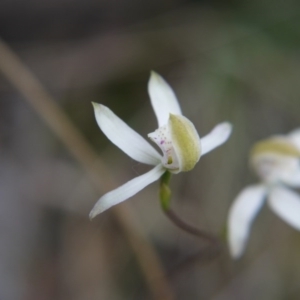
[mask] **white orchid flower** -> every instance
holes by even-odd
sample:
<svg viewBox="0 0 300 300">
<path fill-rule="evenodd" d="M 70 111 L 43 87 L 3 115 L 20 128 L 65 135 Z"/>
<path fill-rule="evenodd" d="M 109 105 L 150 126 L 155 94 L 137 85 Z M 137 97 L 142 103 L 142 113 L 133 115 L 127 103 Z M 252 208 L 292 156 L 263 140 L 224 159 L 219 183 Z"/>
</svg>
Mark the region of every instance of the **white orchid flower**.
<svg viewBox="0 0 300 300">
<path fill-rule="evenodd" d="M 242 190 L 233 203 L 229 211 L 228 224 L 228 239 L 230 252 L 233 258 L 237 258 L 241 256 L 243 252 L 249 236 L 251 225 L 255 217 L 258 213 L 264 202 L 266 200 L 272 210 L 282 219 L 295 229 L 300 230 L 300 199 L 299 195 L 287 187 L 300 187 L 300 128 L 285 136 L 275 136 L 263 141 L 257 143 L 252 149 L 250 162 L 252 166 L 261 180 L 261 183 L 249 186 Z"/>
<path fill-rule="evenodd" d="M 158 128 L 147 136 L 158 145 L 162 152 L 162 156 L 141 136 L 119 118 L 108 108 L 100 104 L 93 103 L 96 119 L 99 126 L 108 139 L 133 159 L 139 162 L 155 166 L 152 170 L 131 180 L 123 185 L 109 192 L 100 198 L 90 213 L 91 218 L 113 206 L 122 202 L 133 196 L 148 185 L 157 180 L 167 171 L 174 173 L 192 170 L 199 159 L 201 155 L 205 154 L 224 143 L 228 138 L 231 132 L 231 124 L 225 122 L 218 125 L 207 135 L 201 140 L 192 122 L 182 115 L 180 107 L 175 95 L 172 89 L 162 77 L 156 73 L 152 71 L 148 85 L 148 89 L 152 105 L 158 121 Z"/>
</svg>

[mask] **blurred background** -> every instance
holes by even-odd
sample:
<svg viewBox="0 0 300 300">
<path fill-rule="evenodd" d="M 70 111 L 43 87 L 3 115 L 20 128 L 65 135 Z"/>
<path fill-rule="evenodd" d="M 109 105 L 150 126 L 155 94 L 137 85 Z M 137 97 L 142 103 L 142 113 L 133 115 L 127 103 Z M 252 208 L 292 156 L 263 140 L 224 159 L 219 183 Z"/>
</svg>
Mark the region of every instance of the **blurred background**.
<svg viewBox="0 0 300 300">
<path fill-rule="evenodd" d="M 299 3 L 293 0 L 252 0 L 211 1 L 199 0 L 113 0 L 45 0 L 41 1 L 1 0 L 0 5 L 0 36 L 15 52 L 46 88 L 66 114 L 93 147 L 112 175 L 116 187 L 149 169 L 132 160 L 109 142 L 99 129 L 94 118 L 91 102 L 99 102 L 109 107 L 132 127 L 144 136 L 156 129 L 156 120 L 150 104 L 147 88 L 150 70 L 155 70 L 165 78 L 175 90 L 184 113 L 195 125 L 202 137 L 218 123 L 227 120 L 234 124 L 233 134 L 226 144 L 203 158 L 192 172 L 180 174 L 172 178 L 172 206 L 180 216 L 196 226 L 217 235 L 224 234 L 228 210 L 234 198 L 243 187 L 258 180 L 248 166 L 248 153 L 252 143 L 275 133 L 286 133 L 300 126 L 300 17 Z M 88 218 L 89 211 L 101 195 L 111 189 L 111 185 L 100 194 L 80 164 L 15 86 L 0 72 L 0 300 L 129 299 L 154 299 L 130 243 L 124 235 L 124 231 L 111 209 L 90 222 Z M 255 221 L 246 251 L 240 260 L 234 261 L 229 257 L 225 240 L 221 256 L 208 262 L 195 260 L 183 268 L 177 266 L 206 245 L 174 226 L 161 211 L 157 195 L 159 183 L 154 183 L 123 204 L 136 217 L 138 226 L 159 258 L 174 299 L 300 299 L 300 234 L 286 224 L 265 206 Z M 105 183 L 107 175 L 104 170 L 101 175 Z"/>
</svg>

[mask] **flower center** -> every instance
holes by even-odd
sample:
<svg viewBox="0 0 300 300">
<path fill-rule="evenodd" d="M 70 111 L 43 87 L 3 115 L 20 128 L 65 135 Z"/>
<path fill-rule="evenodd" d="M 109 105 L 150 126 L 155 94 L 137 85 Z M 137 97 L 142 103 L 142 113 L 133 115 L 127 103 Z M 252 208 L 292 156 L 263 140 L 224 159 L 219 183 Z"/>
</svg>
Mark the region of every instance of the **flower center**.
<svg viewBox="0 0 300 300">
<path fill-rule="evenodd" d="M 299 160 L 296 158 L 276 154 L 272 153 L 266 153 L 255 156 L 251 160 L 252 164 L 256 172 L 261 179 L 262 180 L 267 183 L 271 183 L 284 182 L 288 180 L 294 176 L 299 169 Z"/>
<path fill-rule="evenodd" d="M 270 139 L 259 142 L 255 144 L 251 152 L 251 156 L 250 160 L 255 170 L 258 175 L 264 182 L 271 183 L 275 183 L 286 179 L 294 176 L 294 174 L 298 171 L 299 167 L 299 159 L 300 153 L 298 149 L 292 144 L 288 141 L 282 138 L 270 138 Z"/>
<path fill-rule="evenodd" d="M 159 146 L 163 153 L 163 157 L 162 162 L 164 166 L 168 169 L 173 170 L 177 170 L 179 167 L 178 159 L 175 153 L 175 152 L 172 141 L 170 132 L 168 126 L 169 125 L 165 125 L 161 127 L 160 127 L 153 132 L 149 134 L 148 135 L 149 138 Z"/>
</svg>

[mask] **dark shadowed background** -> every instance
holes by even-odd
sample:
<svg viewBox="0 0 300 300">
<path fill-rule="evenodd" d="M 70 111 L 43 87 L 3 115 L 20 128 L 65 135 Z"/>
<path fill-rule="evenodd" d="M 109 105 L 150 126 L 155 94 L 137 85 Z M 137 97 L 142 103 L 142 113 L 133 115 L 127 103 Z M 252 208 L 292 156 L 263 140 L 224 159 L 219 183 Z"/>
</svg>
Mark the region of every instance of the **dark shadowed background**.
<svg viewBox="0 0 300 300">
<path fill-rule="evenodd" d="M 248 150 L 255 141 L 276 133 L 286 133 L 300 126 L 300 8 L 297 1 L 239 0 L 221 1 L 155 0 L 30 0 L 1 0 L 0 5 L 0 36 L 15 52 L 40 81 L 78 129 L 92 145 L 113 176 L 114 188 L 149 169 L 132 160 L 109 142 L 97 126 L 92 109 L 91 101 L 103 103 L 144 136 L 156 129 L 156 121 L 146 89 L 151 69 L 160 73 L 174 88 L 184 113 L 195 125 L 202 137 L 218 123 L 227 120 L 234 124 L 234 132 L 226 144 L 201 159 L 193 171 L 174 176 L 171 184 L 173 193 L 172 206 L 179 215 L 194 225 L 220 236 L 224 236 L 228 210 L 234 198 L 243 187 L 258 180 L 248 166 Z M 4 74 L 0 73 L 0 300 L 7 300 L 89 300 L 152 299 L 152 294 L 132 248 L 111 210 L 104 213 L 90 223 L 88 213 L 100 196 L 112 187 L 100 193 L 93 185 L 82 167 L 20 92 Z M 182 268 L 178 264 L 197 252 L 205 243 L 197 240 L 176 228 L 162 213 L 157 195 L 159 183 L 154 183 L 122 205 L 127 206 L 138 222 L 138 230 L 142 230 L 158 256 L 175 299 L 250 299 L 300 299 L 300 233 L 289 227 L 265 207 L 255 221 L 245 255 L 236 263 L 229 257 L 225 241 L 221 256 L 209 262 L 200 259 Z M 104 171 L 101 175 L 104 183 L 107 175 Z"/>
</svg>

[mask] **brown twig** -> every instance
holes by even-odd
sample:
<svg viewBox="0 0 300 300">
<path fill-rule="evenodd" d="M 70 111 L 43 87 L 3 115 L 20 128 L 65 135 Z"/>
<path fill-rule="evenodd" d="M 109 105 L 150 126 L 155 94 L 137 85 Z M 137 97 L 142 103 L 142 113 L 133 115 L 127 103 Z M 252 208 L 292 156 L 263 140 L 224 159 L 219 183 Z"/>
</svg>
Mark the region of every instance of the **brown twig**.
<svg viewBox="0 0 300 300">
<path fill-rule="evenodd" d="M 219 240 L 216 237 L 209 233 L 195 227 L 187 223 L 183 220 L 179 218 L 179 217 L 173 210 L 169 209 L 168 210 L 164 210 L 164 212 L 174 224 L 184 231 L 193 235 L 201 239 L 207 240 L 208 241 L 212 244 L 219 244 Z"/>
<path fill-rule="evenodd" d="M 184 259 L 184 260 L 177 264 L 175 268 L 168 273 L 173 275 L 183 269 L 195 262 L 209 262 L 217 257 L 221 252 L 222 246 L 219 239 L 213 235 L 200 229 L 193 226 L 187 223 L 183 220 L 172 210 L 169 208 L 164 210 L 164 212 L 169 219 L 178 227 L 188 233 L 196 237 L 201 240 L 206 240 L 209 244 L 201 249 L 196 253 Z"/>
<path fill-rule="evenodd" d="M 82 166 L 97 189 L 102 193 L 107 190 L 113 188 L 118 185 L 112 180 L 113 176 L 110 174 L 109 170 L 99 158 L 97 154 L 78 130 L 34 75 L 22 62 L 6 43 L 0 39 L 0 69 L 4 75 L 17 89 L 47 124 L 75 158 Z M 151 244 L 150 244 L 132 212 L 123 204 L 111 209 L 119 221 L 130 244 L 137 257 L 140 266 L 143 272 L 149 287 L 155 299 L 174 299 L 173 293 L 167 280 L 159 259 Z"/>
</svg>

